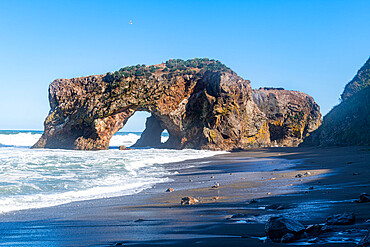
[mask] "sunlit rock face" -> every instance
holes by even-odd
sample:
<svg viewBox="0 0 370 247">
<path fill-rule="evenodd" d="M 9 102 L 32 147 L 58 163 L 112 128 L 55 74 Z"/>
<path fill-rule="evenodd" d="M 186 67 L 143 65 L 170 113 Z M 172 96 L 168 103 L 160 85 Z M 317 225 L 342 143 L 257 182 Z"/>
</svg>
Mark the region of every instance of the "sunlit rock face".
<svg viewBox="0 0 370 247">
<path fill-rule="evenodd" d="M 51 110 L 44 123 L 45 130 L 40 140 L 32 147 L 37 148 L 58 148 L 84 150 L 95 150 L 108 149 L 110 140 L 115 133 L 122 128 L 130 117 L 137 111 L 148 111 L 155 120 L 148 124 L 141 139 L 144 143 L 137 143 L 137 147 L 148 144 L 160 147 L 179 149 L 188 148 L 218 150 L 231 150 L 236 148 L 265 147 L 271 145 L 269 126 L 269 121 L 266 115 L 253 100 L 250 82 L 239 77 L 230 69 L 218 61 L 206 59 L 194 59 L 185 61 L 177 59 L 168 61 L 162 64 L 149 66 L 141 65 L 126 67 L 112 74 L 68 79 L 59 79 L 52 82 L 49 88 L 49 98 Z M 169 140 L 163 144 L 158 144 L 158 135 L 165 128 L 169 134 Z"/>
<path fill-rule="evenodd" d="M 284 146 L 296 146 L 300 144 L 306 136 L 319 127 L 321 123 L 321 115 L 319 106 L 312 97 L 302 92 L 296 91 L 285 90 L 281 88 L 262 88 L 253 90 L 253 98 L 255 102 L 268 119 L 268 123 L 270 135 L 270 139 L 273 145 Z"/>
</svg>

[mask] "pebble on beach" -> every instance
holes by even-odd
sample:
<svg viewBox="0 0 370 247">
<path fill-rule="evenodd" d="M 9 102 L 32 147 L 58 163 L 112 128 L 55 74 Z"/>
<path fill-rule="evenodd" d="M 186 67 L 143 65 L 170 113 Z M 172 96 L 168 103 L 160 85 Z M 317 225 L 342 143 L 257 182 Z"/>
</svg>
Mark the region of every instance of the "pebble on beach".
<svg viewBox="0 0 370 247">
<path fill-rule="evenodd" d="M 358 200 L 354 200 L 359 203 L 370 202 L 370 198 L 369 194 L 368 194 L 364 192 L 365 193 L 361 193 L 359 196 L 359 199 Z"/>
<path fill-rule="evenodd" d="M 192 205 L 198 202 L 199 202 L 199 200 L 193 197 L 187 196 L 188 197 L 183 197 L 181 200 L 181 205 Z"/>
<path fill-rule="evenodd" d="M 219 188 L 220 184 L 217 182 L 211 187 L 214 188 Z"/>
<path fill-rule="evenodd" d="M 175 190 L 173 188 L 169 188 L 165 191 L 168 192 L 173 192 Z"/>
</svg>

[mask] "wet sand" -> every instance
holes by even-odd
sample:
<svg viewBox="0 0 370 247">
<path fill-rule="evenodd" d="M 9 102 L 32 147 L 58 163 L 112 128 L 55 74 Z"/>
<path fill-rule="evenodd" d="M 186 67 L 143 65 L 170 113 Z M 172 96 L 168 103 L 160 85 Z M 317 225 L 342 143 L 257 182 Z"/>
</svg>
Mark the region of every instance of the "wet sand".
<svg viewBox="0 0 370 247">
<path fill-rule="evenodd" d="M 186 161 L 176 165 L 168 164 L 168 169 L 179 166 L 178 173 L 172 176 L 173 182 L 160 184 L 134 195 L 72 203 L 50 208 L 27 210 L 0 215 L 0 246 L 151 246 L 155 245 L 196 246 L 270 246 L 263 242 L 265 222 L 273 215 L 285 215 L 298 220 L 305 225 L 324 222 L 328 216 L 349 211 L 356 215 L 356 225 L 335 227 L 333 231 L 315 240 L 314 246 L 354 246 L 365 233 L 370 224 L 370 203 L 357 203 L 353 201 L 363 192 L 370 193 L 370 147 L 337 147 L 335 148 L 272 148 L 225 154 L 203 159 Z M 194 205 L 180 206 L 180 199 L 185 196 L 197 197 L 200 202 Z M 272 204 L 280 204 L 280 209 L 265 209 Z M 301 241 L 290 245 L 300 245 L 308 243 Z M 218 188 L 211 188 L 216 183 L 220 183 Z M 171 187 L 174 192 L 164 192 Z M 257 203 L 249 203 L 253 199 L 257 199 Z M 181 169 L 190 165 L 191 168 Z M 296 177 L 297 173 L 303 176 Z"/>
</svg>

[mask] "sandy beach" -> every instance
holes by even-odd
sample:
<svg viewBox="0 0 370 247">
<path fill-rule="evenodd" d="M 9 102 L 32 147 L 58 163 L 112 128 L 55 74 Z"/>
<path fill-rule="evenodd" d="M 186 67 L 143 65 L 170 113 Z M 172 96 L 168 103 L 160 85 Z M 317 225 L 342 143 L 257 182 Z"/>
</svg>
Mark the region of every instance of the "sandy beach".
<svg viewBox="0 0 370 247">
<path fill-rule="evenodd" d="M 319 236 L 315 239 L 303 239 L 288 245 L 297 245 L 312 244 L 316 246 L 354 246 L 366 233 L 370 225 L 370 203 L 357 203 L 353 201 L 363 192 L 370 193 L 369 167 L 370 151 L 369 147 L 336 147 L 334 148 L 270 148 L 223 154 L 208 158 L 187 161 L 177 164 L 168 164 L 166 169 L 177 168 L 171 182 L 158 184 L 135 195 L 71 203 L 54 207 L 12 212 L 0 215 L 1 236 L 0 246 L 150 246 L 155 245 L 198 246 L 268 246 L 272 243 L 264 243 L 265 235 L 264 228 L 267 221 L 272 215 L 284 215 L 297 220 L 306 226 L 312 224 L 324 223 L 328 216 L 345 212 L 353 212 L 356 217 L 356 224 L 347 226 L 335 226 L 332 231 Z M 193 205 L 181 205 L 180 200 L 187 195 L 195 198 L 200 201 Z M 173 188 L 174 192 L 165 192 L 169 188 Z M 192 168 L 181 169 L 182 164 L 186 167 Z M 212 188 L 217 183 L 219 188 Z"/>
</svg>

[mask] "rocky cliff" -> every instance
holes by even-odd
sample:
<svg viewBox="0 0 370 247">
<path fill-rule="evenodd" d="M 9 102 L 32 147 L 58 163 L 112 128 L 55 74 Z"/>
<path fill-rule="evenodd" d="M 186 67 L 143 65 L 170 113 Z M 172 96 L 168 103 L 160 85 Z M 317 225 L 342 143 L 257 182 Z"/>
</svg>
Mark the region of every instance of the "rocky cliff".
<svg viewBox="0 0 370 247">
<path fill-rule="evenodd" d="M 312 133 L 302 144 L 304 146 L 338 146 L 361 145 L 370 145 L 370 58 L 358 72 L 352 81 L 347 84 L 342 95 L 342 102 L 336 106 L 324 117 L 322 126 Z"/>
<path fill-rule="evenodd" d="M 344 90 L 341 96 L 342 101 L 344 101 L 348 99 L 354 95 L 358 92 L 367 87 L 370 86 L 370 57 L 367 61 L 361 68 L 357 73 L 353 79 L 346 85 Z"/>
<path fill-rule="evenodd" d="M 218 61 L 206 59 L 193 59 L 185 61 L 179 59 L 168 61 L 162 64 L 149 66 L 140 65 L 123 68 L 116 72 L 103 75 L 68 79 L 59 79 L 52 82 L 49 88 L 49 98 L 51 110 L 44 123 L 45 130 L 41 138 L 33 147 L 38 148 L 58 148 L 88 150 L 108 149 L 111 137 L 124 126 L 128 119 L 137 111 L 146 111 L 151 113 L 152 117 L 147 121 L 146 128 L 136 146 L 159 146 L 158 138 L 163 129 L 167 129 L 170 139 L 159 147 L 182 149 L 189 148 L 220 150 L 228 150 L 239 148 L 271 146 L 270 131 L 269 109 L 264 109 L 264 104 L 259 108 L 253 99 L 253 92 L 249 82 L 236 75 L 233 71 Z M 301 126 L 315 126 L 320 114 L 318 107 L 311 117 L 306 116 L 301 119 L 308 122 L 301 123 L 298 132 L 302 132 L 297 138 L 302 138 L 313 128 Z M 279 101 L 279 109 L 288 101 Z M 267 102 L 261 95 L 262 102 Z M 314 123 L 310 122 L 313 118 Z"/>
</svg>

